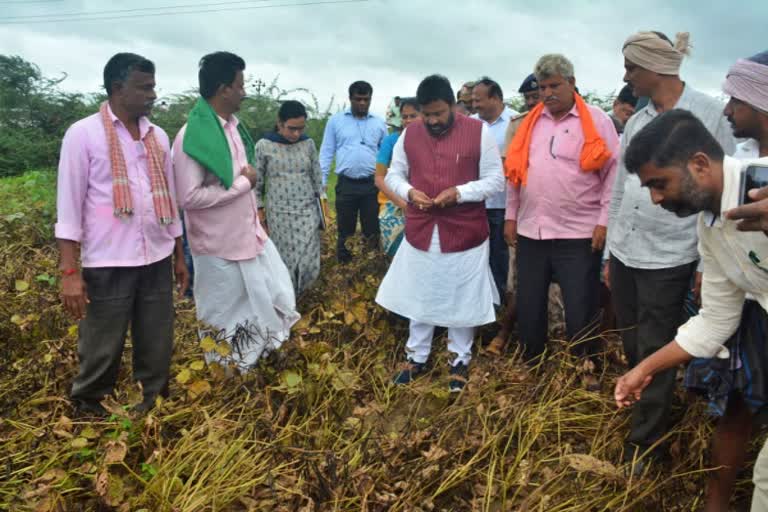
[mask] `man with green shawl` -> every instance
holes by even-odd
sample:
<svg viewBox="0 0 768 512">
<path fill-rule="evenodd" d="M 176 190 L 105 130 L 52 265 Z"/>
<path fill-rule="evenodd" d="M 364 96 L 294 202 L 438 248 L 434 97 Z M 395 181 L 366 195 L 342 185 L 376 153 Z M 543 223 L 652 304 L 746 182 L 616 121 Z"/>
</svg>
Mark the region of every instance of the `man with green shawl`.
<svg viewBox="0 0 768 512">
<path fill-rule="evenodd" d="M 295 308 L 295 297 L 289 272 L 260 222 L 256 197 L 252 190 L 256 183 L 256 172 L 253 166 L 254 143 L 248 131 L 235 115 L 245 97 L 243 72 L 245 64 L 241 57 L 227 52 L 218 52 L 204 56 L 200 61 L 199 80 L 201 95 L 175 140 L 173 147 L 174 173 L 177 180 L 178 203 L 183 211 L 196 274 L 194 293 L 198 319 L 212 327 L 216 339 L 226 339 L 232 348 L 231 360 L 243 371 L 255 364 L 264 353 L 277 348 L 288 338 L 291 326 L 300 318 Z M 207 354 L 209 361 L 223 362 L 218 351 Z"/>
</svg>

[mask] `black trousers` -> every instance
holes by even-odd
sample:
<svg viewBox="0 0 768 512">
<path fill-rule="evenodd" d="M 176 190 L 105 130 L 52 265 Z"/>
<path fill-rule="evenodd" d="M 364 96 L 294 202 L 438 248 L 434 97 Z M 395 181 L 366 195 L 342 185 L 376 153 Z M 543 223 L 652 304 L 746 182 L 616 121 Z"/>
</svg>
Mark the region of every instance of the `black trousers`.
<svg viewBox="0 0 768 512">
<path fill-rule="evenodd" d="M 610 256 L 610 277 L 612 297 L 616 316 L 617 328 L 621 330 L 622 342 L 630 366 L 634 367 L 642 360 L 674 339 L 678 328 L 683 320 L 684 300 L 690 288 L 691 278 L 696 269 L 696 263 L 665 269 L 652 270 L 627 267 L 618 258 Z M 643 448 L 650 446 L 666 433 L 671 402 L 674 392 L 676 369 L 673 368 L 657 374 L 643 392 L 639 401 L 633 405 L 628 443 Z"/>
<path fill-rule="evenodd" d="M 356 232 L 357 223 L 359 218 L 363 234 L 371 248 L 376 249 L 379 244 L 380 233 L 378 216 L 379 206 L 377 198 L 378 190 L 375 185 L 373 177 L 356 180 L 340 175 L 336 186 L 336 208 L 338 233 L 337 246 L 337 257 L 340 262 L 347 262 L 351 260 L 352 256 L 346 245 L 346 240 Z"/>
<path fill-rule="evenodd" d="M 174 322 L 172 261 L 170 256 L 160 261 L 146 266 L 126 267 L 83 268 L 83 276 L 90 302 L 87 306 L 86 316 L 79 324 L 78 354 L 80 362 L 79 373 L 73 383 L 71 396 L 74 401 L 93 403 L 112 393 L 118 374 L 127 331 L 130 324 L 132 336 L 133 377 L 135 381 L 141 382 L 145 401 L 152 401 L 158 394 L 167 395 L 168 382 L 173 343 Z"/>
<path fill-rule="evenodd" d="M 572 341 L 594 336 L 598 320 L 601 253 L 592 251 L 590 239 L 535 240 L 518 235 L 516 259 L 517 271 L 517 289 L 518 329 L 526 360 L 533 360 L 543 354 L 548 337 L 548 289 L 554 278 L 561 288 L 564 305 L 567 337 Z M 579 355 L 593 356 L 600 348 L 598 339 L 578 342 L 575 349 Z"/>
<path fill-rule="evenodd" d="M 499 294 L 500 300 L 504 301 L 507 288 L 507 284 L 509 268 L 509 247 L 504 238 L 505 209 L 486 209 L 489 227 L 489 238 L 490 252 L 489 261 L 493 278 Z"/>
</svg>

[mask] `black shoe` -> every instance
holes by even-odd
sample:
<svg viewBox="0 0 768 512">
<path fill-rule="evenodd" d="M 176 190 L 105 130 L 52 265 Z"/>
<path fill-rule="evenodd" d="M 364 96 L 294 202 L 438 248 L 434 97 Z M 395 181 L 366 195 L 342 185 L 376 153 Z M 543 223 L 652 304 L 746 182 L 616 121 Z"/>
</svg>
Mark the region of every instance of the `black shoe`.
<svg viewBox="0 0 768 512">
<path fill-rule="evenodd" d="M 414 378 L 425 372 L 426 368 L 426 363 L 418 363 L 408 360 L 407 365 L 393 377 L 393 383 L 397 385 L 402 385 L 410 383 Z"/>
<path fill-rule="evenodd" d="M 75 415 L 80 418 L 87 417 L 103 418 L 109 416 L 110 413 L 98 402 L 90 400 L 74 400 Z"/>
<path fill-rule="evenodd" d="M 451 393 L 458 393 L 463 390 L 469 378 L 468 365 L 460 362 L 456 365 L 451 367 L 450 370 L 451 379 L 449 383 L 449 389 Z"/>
</svg>

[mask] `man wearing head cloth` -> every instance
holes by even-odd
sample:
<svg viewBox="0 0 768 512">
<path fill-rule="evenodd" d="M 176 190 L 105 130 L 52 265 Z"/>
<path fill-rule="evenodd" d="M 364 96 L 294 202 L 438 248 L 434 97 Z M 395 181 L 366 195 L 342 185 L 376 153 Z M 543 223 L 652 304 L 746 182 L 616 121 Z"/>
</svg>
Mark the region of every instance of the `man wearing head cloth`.
<svg viewBox="0 0 768 512">
<path fill-rule="evenodd" d="M 722 91 L 731 97 L 724 112 L 732 126 L 734 136 L 748 139 L 738 145 L 735 157 L 748 161 L 768 157 L 768 50 L 746 59 L 739 59 L 729 70 Z M 716 441 L 713 445 L 712 464 L 716 467 L 723 466 L 722 476 L 711 483 L 707 494 L 709 498 L 715 483 L 722 488 L 722 503 L 726 503 L 732 491 L 736 474 L 743 464 L 751 437 L 753 425 L 752 414 L 756 409 L 754 400 L 747 400 L 751 407 L 747 407 L 744 400 L 731 400 L 728 404 L 724 417 L 715 433 Z M 755 487 L 752 506 L 752 511 L 768 511 L 768 443 L 760 452 L 754 468 L 754 479 Z M 731 210 L 727 216 L 732 219 L 744 219 L 738 228 L 751 230 L 766 230 L 760 223 L 760 212 L 768 212 L 768 198 L 749 205 Z M 740 359 L 765 352 L 765 335 L 745 338 L 753 345 L 738 346 Z M 748 389 L 740 390 L 742 395 L 749 395 L 765 379 L 760 378 L 746 382 Z M 764 197 L 768 197 L 768 190 L 762 189 L 755 192 Z M 763 368 L 753 370 L 750 374 L 764 374 Z M 743 315 L 741 331 L 748 326 Z M 750 367 L 759 362 L 751 360 Z M 732 401 L 741 407 L 733 407 Z"/>
<path fill-rule="evenodd" d="M 695 216 L 681 218 L 653 203 L 647 190 L 642 189 L 638 176 L 628 173 L 622 158 L 614 185 L 609 213 L 607 255 L 610 259 L 605 278 L 611 289 L 618 327 L 621 331 L 624 349 L 631 367 L 672 338 L 682 321 L 681 312 L 699 261 Z M 678 34 L 674 43 L 661 32 L 640 32 L 629 37 L 623 45 L 626 72 L 624 80 L 632 86 L 635 96 L 649 96 L 648 104 L 636 112 L 626 124 L 621 145 L 622 156 L 635 134 L 661 113 L 673 109 L 688 109 L 707 127 L 729 156 L 735 152 L 735 142 L 719 101 L 696 90 L 680 79 L 679 70 L 689 48 L 687 33 Z M 675 379 L 675 370 L 669 370 L 658 375 L 644 392 L 640 401 L 633 407 L 630 431 L 625 448 L 625 457 L 630 460 L 646 451 L 665 434 Z"/>
</svg>

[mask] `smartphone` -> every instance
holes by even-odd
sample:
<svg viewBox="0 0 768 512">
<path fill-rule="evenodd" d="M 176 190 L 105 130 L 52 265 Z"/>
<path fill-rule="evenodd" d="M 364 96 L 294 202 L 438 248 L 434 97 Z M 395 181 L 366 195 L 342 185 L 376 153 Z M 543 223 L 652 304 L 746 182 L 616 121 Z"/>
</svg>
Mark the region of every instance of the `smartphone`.
<svg viewBox="0 0 768 512">
<path fill-rule="evenodd" d="M 750 164 L 742 172 L 740 182 L 739 205 L 745 205 L 754 201 L 748 196 L 748 192 L 753 189 L 762 188 L 768 186 L 768 165 L 760 164 Z"/>
</svg>

